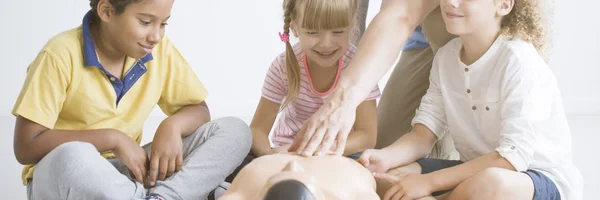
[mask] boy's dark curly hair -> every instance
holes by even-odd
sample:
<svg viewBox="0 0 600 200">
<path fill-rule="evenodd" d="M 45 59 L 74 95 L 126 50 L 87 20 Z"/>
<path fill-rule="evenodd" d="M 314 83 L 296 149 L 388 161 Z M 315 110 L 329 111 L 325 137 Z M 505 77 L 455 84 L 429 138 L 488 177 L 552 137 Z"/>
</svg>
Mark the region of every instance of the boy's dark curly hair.
<svg viewBox="0 0 600 200">
<path fill-rule="evenodd" d="M 125 10 L 127 6 L 133 3 L 137 3 L 142 1 L 144 0 L 108 0 L 108 1 L 112 6 L 114 14 L 118 15 L 122 14 Z M 98 18 L 97 11 L 98 3 L 102 0 L 90 0 L 90 5 L 91 9 L 94 14 L 96 20 Z"/>
</svg>

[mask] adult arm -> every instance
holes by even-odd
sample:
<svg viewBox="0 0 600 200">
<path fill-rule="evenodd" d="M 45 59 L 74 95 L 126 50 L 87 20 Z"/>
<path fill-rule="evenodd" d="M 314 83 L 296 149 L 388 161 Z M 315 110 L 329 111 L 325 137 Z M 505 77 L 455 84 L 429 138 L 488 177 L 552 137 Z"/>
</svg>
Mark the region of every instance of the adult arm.
<svg viewBox="0 0 600 200">
<path fill-rule="evenodd" d="M 359 104 L 364 100 L 367 95 L 393 64 L 406 41 L 417 26 L 424 20 L 427 15 L 439 5 L 439 1 L 433 0 L 383 0 L 380 11 L 371 22 L 360 42 L 355 57 L 341 77 L 339 83 L 321 108 L 309 119 L 292 144 L 290 151 L 296 151 L 306 156 L 313 155 L 320 145 L 324 149 L 330 149 L 334 142 L 336 142 L 336 154 L 340 155 L 344 152 L 346 140 L 356 118 L 355 111 Z"/>
</svg>

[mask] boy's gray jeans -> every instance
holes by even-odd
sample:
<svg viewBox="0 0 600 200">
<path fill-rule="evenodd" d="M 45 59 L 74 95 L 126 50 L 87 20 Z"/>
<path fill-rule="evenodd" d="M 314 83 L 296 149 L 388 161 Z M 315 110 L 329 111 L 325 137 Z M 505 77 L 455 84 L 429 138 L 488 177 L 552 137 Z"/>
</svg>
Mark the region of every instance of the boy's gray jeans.
<svg viewBox="0 0 600 200">
<path fill-rule="evenodd" d="M 240 119 L 228 117 L 211 121 L 201 126 L 193 133 L 183 139 L 183 165 L 180 171 L 169 177 L 164 181 L 157 181 L 155 187 L 146 190 L 142 184 L 134 180 L 126 167 L 117 159 L 107 159 L 101 156 L 92 144 L 81 142 L 70 142 L 60 145 L 49 153 L 37 164 L 34 172 L 33 179 L 27 187 L 28 196 L 30 200 L 55 199 L 65 200 L 102 199 L 127 200 L 144 198 L 147 194 L 156 193 L 164 197 L 168 200 L 191 199 L 206 199 L 209 193 L 215 189 L 239 165 L 250 150 L 252 139 L 250 130 L 247 124 Z M 150 156 L 151 143 L 143 147 Z"/>
</svg>

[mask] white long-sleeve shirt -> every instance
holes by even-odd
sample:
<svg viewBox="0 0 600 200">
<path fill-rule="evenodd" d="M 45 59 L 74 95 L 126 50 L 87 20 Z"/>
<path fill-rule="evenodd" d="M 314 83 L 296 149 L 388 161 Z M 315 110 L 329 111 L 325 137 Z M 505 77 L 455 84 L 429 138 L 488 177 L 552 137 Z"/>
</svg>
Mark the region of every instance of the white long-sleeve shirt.
<svg viewBox="0 0 600 200">
<path fill-rule="evenodd" d="M 430 76 L 430 85 L 413 120 L 413 125 L 419 123 L 425 125 L 440 139 L 446 132 L 451 134 L 462 161 L 468 161 L 495 151 L 505 158 L 520 172 L 530 169 L 541 172 L 552 180 L 560 191 L 562 199 L 582 199 L 582 176 L 572 162 L 571 134 L 563 109 L 561 96 L 555 77 L 545 62 L 539 55 L 533 45 L 520 40 L 507 40 L 500 36 L 482 57 L 472 64 L 466 66 L 460 59 L 462 44 L 461 38 L 456 38 L 440 49 L 435 56 Z"/>
</svg>

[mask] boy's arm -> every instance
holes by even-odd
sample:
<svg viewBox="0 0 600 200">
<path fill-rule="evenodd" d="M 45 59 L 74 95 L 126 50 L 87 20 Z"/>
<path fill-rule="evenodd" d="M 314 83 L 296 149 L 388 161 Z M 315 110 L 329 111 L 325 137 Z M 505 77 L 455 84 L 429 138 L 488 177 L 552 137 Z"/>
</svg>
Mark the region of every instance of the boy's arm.
<svg viewBox="0 0 600 200">
<path fill-rule="evenodd" d="M 61 130 L 49 129 L 41 125 L 20 116 L 18 115 L 15 128 L 14 149 L 17 160 L 23 165 L 32 164 L 36 164 L 45 156 L 61 144 L 74 141 L 86 142 L 91 144 L 100 152 L 111 150 L 123 163 L 131 171 L 133 176 L 138 182 L 143 183 L 146 177 L 146 172 L 147 156 L 144 150 L 131 138 L 125 134 L 117 130 L 111 129 L 85 130 Z"/>
<path fill-rule="evenodd" d="M 165 37 L 160 42 L 162 52 L 158 55 L 162 57 L 159 68 L 164 71 L 157 71 L 157 73 L 162 73 L 164 82 L 162 82 L 161 95 L 157 103 L 160 108 L 168 117 L 164 119 L 158 127 L 154 135 L 149 166 L 150 186 L 154 186 L 157 180 L 164 180 L 182 168 L 184 163 L 183 158 L 183 143 L 182 138 L 193 133 L 202 125 L 211 120 L 209 109 L 205 101 L 208 95 L 207 90 L 198 78 L 192 68 L 169 39 Z"/>
<path fill-rule="evenodd" d="M 168 124 L 170 126 L 177 127 L 177 129 L 181 131 L 181 136 L 184 137 L 192 133 L 202 125 L 210 121 L 211 119 L 210 112 L 208 107 L 205 101 L 202 101 L 202 103 L 193 105 L 188 105 L 183 107 L 176 112 L 162 121 L 161 126 L 164 124 Z"/>
<path fill-rule="evenodd" d="M 126 139 L 127 136 L 119 131 L 110 129 L 94 130 L 55 130 L 54 127 L 62 109 L 62 106 L 66 98 L 66 91 L 69 86 L 71 77 L 70 66 L 62 59 L 48 52 L 41 51 L 33 62 L 28 67 L 26 79 L 22 87 L 22 89 L 13 109 L 12 114 L 16 116 L 13 145 L 15 156 L 19 163 L 26 165 L 38 163 L 41 159 L 58 146 L 66 142 L 77 141 L 88 142 L 95 146 L 98 151 L 104 151 L 116 149 L 120 140 Z"/>
<path fill-rule="evenodd" d="M 369 25 L 361 39 L 355 57 L 348 68 L 341 77 L 340 81 L 323 106 L 309 119 L 292 146 L 291 150 L 301 151 L 305 155 L 313 155 L 318 147 L 322 145 L 325 149 L 329 149 L 337 138 L 337 153 L 341 154 L 345 147 L 346 140 L 355 120 L 355 112 L 357 107 L 365 98 L 370 90 L 383 76 L 394 63 L 406 41 L 415 29 L 425 18 L 431 12 L 439 5 L 439 1 L 433 0 L 383 0 L 380 11 Z M 322 139 L 327 135 L 328 140 Z"/>
<path fill-rule="evenodd" d="M 20 116 L 17 116 L 14 134 L 14 149 L 16 158 L 18 162 L 24 165 L 31 164 L 35 164 L 40 161 L 43 157 L 58 146 L 64 143 L 74 141 L 78 141 L 90 143 L 95 146 L 98 151 L 101 152 L 115 149 L 123 136 L 128 137 L 124 133 L 111 129 L 89 130 L 57 130 L 49 129 L 41 125 Z"/>
<path fill-rule="evenodd" d="M 160 98 L 157 103 L 160 108 L 168 117 L 164 119 L 162 124 L 173 124 L 181 131 L 183 135 L 187 135 L 195 131 L 201 125 L 211 120 L 209 110 L 205 101 L 208 96 L 208 92 L 192 68 L 174 45 L 169 38 L 165 37 L 160 44 L 164 50 L 161 52 L 164 59 L 161 67 L 164 68 L 164 81 Z"/>
<path fill-rule="evenodd" d="M 359 105 L 356 112 L 357 118 L 354 125 L 354 129 L 349 135 L 346 145 L 345 151 L 343 155 L 346 156 L 369 149 L 374 148 L 376 143 L 377 137 L 377 121 L 376 100 L 369 100 L 365 101 Z"/>
<path fill-rule="evenodd" d="M 253 155 L 257 157 L 274 153 L 271 147 L 268 137 L 276 119 L 280 104 L 271 101 L 264 98 L 261 98 L 251 123 L 250 126 L 253 135 L 251 151 Z"/>
</svg>

